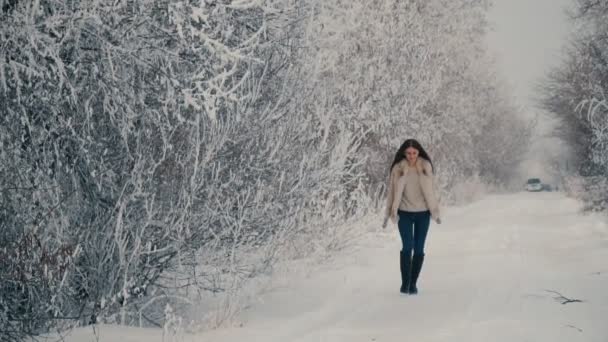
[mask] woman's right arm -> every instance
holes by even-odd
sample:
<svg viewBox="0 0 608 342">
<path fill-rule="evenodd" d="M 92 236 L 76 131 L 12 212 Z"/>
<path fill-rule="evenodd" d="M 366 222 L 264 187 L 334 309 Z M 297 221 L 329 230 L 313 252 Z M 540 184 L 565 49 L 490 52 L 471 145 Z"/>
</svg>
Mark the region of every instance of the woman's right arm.
<svg viewBox="0 0 608 342">
<path fill-rule="evenodd" d="M 395 165 L 392 169 L 390 175 L 389 182 L 389 186 L 387 198 L 386 209 L 386 217 L 389 217 L 395 224 L 397 221 L 397 213 L 403 190 L 404 184 L 405 186 L 404 180 L 400 177 L 404 175 L 399 165 Z"/>
<path fill-rule="evenodd" d="M 392 206 L 393 206 L 394 194 L 394 187 L 395 189 L 394 182 L 394 170 L 395 168 L 393 167 L 390 172 L 389 177 L 387 191 L 387 197 L 385 213 L 385 218 L 387 218 L 391 216 Z"/>
</svg>

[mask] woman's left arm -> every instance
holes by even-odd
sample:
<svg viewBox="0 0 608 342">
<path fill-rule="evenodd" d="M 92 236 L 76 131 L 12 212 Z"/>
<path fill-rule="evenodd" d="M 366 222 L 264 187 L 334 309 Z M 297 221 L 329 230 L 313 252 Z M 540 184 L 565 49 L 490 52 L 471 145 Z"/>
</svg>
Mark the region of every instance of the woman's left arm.
<svg viewBox="0 0 608 342">
<path fill-rule="evenodd" d="M 420 179 L 423 195 L 431 213 L 432 218 L 438 223 L 441 223 L 440 214 L 439 201 L 436 194 L 434 184 L 433 170 L 431 165 L 428 161 L 424 160 L 422 163 L 422 171 L 420 175 Z"/>
</svg>

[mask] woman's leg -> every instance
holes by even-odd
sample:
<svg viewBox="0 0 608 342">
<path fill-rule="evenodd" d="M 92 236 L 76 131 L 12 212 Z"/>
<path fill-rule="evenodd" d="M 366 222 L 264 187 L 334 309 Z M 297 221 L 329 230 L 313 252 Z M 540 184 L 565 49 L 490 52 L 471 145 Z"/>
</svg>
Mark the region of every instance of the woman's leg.
<svg viewBox="0 0 608 342">
<path fill-rule="evenodd" d="M 417 283 L 424 259 L 424 247 L 430 223 L 430 212 L 425 212 L 423 213 L 417 213 L 414 225 L 414 254 L 412 258 L 411 271 L 411 276 L 409 284 L 409 294 L 418 294 Z"/>
<path fill-rule="evenodd" d="M 416 213 L 416 217 L 413 221 L 414 230 L 413 228 L 413 245 L 414 255 L 424 255 L 424 251 L 425 243 L 429 228 L 430 222 L 430 212 L 426 211 L 427 212 Z"/>
<path fill-rule="evenodd" d="M 402 243 L 402 252 L 410 256 L 414 247 L 414 238 L 413 234 L 414 226 L 414 218 L 412 214 L 399 210 L 398 213 L 398 226 L 401 239 Z"/>
<path fill-rule="evenodd" d="M 402 211 L 398 211 L 399 219 L 398 223 L 399 231 L 402 242 L 402 249 L 400 252 L 400 268 L 402 284 L 401 283 L 400 292 L 405 294 L 409 293 L 411 273 L 411 265 L 412 261 L 411 257 L 411 253 L 413 246 L 413 218 L 411 214 Z"/>
</svg>

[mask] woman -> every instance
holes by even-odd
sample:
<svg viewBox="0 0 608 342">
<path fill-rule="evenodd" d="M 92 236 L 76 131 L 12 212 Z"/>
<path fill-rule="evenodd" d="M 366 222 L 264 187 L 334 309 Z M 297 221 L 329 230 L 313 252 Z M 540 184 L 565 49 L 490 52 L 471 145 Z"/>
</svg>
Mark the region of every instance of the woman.
<svg viewBox="0 0 608 342">
<path fill-rule="evenodd" d="M 400 264 L 402 283 L 400 292 L 404 294 L 417 294 L 418 290 L 416 283 L 421 270 L 424 258 L 424 246 L 431 218 L 440 224 L 439 204 L 434 190 L 433 177 L 433 166 L 430 158 L 419 142 L 413 139 L 408 139 L 400 147 L 395 157 L 390 170 L 385 225 L 389 218 L 398 224 L 399 231 L 403 246 L 400 255 Z"/>
</svg>

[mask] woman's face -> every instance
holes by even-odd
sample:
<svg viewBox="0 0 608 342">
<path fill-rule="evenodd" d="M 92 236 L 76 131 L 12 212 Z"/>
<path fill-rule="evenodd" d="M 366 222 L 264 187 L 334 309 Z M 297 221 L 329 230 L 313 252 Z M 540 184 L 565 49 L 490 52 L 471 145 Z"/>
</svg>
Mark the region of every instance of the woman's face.
<svg viewBox="0 0 608 342">
<path fill-rule="evenodd" d="M 412 147 L 408 147 L 405 151 L 405 155 L 408 162 L 411 163 L 415 163 L 418 157 L 419 153 L 420 152 L 416 149 Z"/>
</svg>

